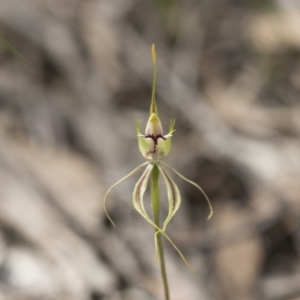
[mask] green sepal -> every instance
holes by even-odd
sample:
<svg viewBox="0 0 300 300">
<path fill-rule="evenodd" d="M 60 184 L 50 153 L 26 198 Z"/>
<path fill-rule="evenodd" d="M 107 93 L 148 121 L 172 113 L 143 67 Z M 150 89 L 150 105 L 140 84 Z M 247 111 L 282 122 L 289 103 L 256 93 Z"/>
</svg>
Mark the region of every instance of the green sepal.
<svg viewBox="0 0 300 300">
<path fill-rule="evenodd" d="M 163 228 L 161 228 L 165 231 L 168 224 L 180 206 L 181 202 L 181 196 L 177 185 L 163 167 L 159 165 L 157 165 L 158 168 L 161 174 L 166 185 L 168 198 L 169 205 L 169 209 L 167 217 L 165 221 L 164 220 Z"/>
<path fill-rule="evenodd" d="M 207 220 L 208 220 L 212 217 L 213 213 L 213 209 L 210 201 L 208 197 L 204 191 L 199 185 L 192 181 L 188 179 L 173 168 L 167 164 L 161 161 L 161 165 L 162 164 L 171 170 L 178 176 L 185 181 L 196 187 L 202 193 L 206 200 L 209 207 L 210 212 L 209 213 Z"/>
<path fill-rule="evenodd" d="M 133 204 L 135 209 L 152 225 L 154 224 L 153 222 L 148 215 L 145 209 L 143 199 L 145 191 L 147 187 L 148 183 L 152 170 L 154 166 L 153 164 L 148 164 L 145 170 L 140 178 L 137 182 L 134 189 L 133 194 Z"/>
<path fill-rule="evenodd" d="M 104 209 L 104 211 L 107 217 L 114 227 L 116 227 L 114 222 L 112 220 L 109 214 L 108 215 L 107 206 L 107 200 L 108 196 L 112 189 L 127 179 L 133 175 L 138 171 L 144 166 L 148 164 L 148 162 L 145 162 L 137 167 L 128 174 L 123 177 L 111 186 L 107 191 L 104 197 L 103 205 Z"/>
</svg>

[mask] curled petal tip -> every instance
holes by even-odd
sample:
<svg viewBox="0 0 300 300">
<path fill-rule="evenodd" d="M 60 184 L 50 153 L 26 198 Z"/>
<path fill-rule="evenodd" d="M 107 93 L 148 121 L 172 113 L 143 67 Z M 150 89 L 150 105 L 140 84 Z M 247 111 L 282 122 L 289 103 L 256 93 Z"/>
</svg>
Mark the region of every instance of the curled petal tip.
<svg viewBox="0 0 300 300">
<path fill-rule="evenodd" d="M 207 219 L 208 220 L 210 220 L 213 215 L 213 210 L 211 210 L 209 215 Z"/>
</svg>

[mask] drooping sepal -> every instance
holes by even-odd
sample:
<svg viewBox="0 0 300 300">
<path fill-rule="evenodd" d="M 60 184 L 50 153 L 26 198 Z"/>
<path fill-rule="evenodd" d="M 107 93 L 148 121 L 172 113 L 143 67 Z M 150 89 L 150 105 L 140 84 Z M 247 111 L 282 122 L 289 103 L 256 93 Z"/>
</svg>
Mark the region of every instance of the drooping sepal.
<svg viewBox="0 0 300 300">
<path fill-rule="evenodd" d="M 110 187 L 107 191 L 104 197 L 104 199 L 103 204 L 105 213 L 107 217 L 114 227 L 115 227 L 115 223 L 112 220 L 108 213 L 107 208 L 107 200 L 108 196 L 112 189 L 127 179 L 131 176 L 133 175 L 141 169 L 141 167 L 142 167 L 149 163 L 147 162 L 145 162 L 137 167 L 128 174 L 123 177 Z"/>
<path fill-rule="evenodd" d="M 144 205 L 144 201 L 143 199 L 145 191 L 147 187 L 150 176 L 154 166 L 153 164 L 148 164 L 148 165 L 140 178 L 136 184 L 133 193 L 133 204 L 135 209 L 153 226 L 153 222 L 148 215 L 145 209 Z"/>
<path fill-rule="evenodd" d="M 210 212 L 209 213 L 207 220 L 208 220 L 212 217 L 213 213 L 213 209 L 210 201 L 208 197 L 204 191 L 199 185 L 192 181 L 188 179 L 173 168 L 167 164 L 163 162 L 160 163 L 162 164 L 171 170 L 178 176 L 185 181 L 196 187 L 202 193 L 206 200 L 209 207 Z"/>
<path fill-rule="evenodd" d="M 168 198 L 169 205 L 169 209 L 167 217 L 165 221 L 164 220 L 163 228 L 161 228 L 165 231 L 168 224 L 177 211 L 180 206 L 181 202 L 181 196 L 178 187 L 171 177 L 170 176 L 162 166 L 159 165 L 157 166 L 161 174 L 166 185 Z"/>
</svg>

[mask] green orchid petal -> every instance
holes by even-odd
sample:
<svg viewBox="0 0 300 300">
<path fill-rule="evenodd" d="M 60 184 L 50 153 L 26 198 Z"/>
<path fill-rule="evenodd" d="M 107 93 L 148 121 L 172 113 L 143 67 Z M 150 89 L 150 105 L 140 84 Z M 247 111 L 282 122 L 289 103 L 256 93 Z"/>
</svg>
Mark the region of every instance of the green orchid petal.
<svg viewBox="0 0 300 300">
<path fill-rule="evenodd" d="M 112 220 L 108 213 L 107 208 L 107 198 L 111 190 L 118 185 L 127 179 L 131 176 L 133 175 L 138 171 L 144 166 L 148 164 L 148 162 L 145 162 L 137 167 L 132 171 L 130 173 L 123 177 L 110 187 L 107 191 L 104 197 L 104 210 L 107 217 L 114 227 L 116 227 L 114 222 Z"/>
<path fill-rule="evenodd" d="M 145 138 L 144 135 L 141 134 L 140 129 L 140 124 L 141 120 L 137 120 L 139 121 L 136 121 L 136 128 L 138 140 L 139 149 L 143 156 L 147 159 L 149 159 L 151 156 L 150 150 L 154 149 L 153 148 L 153 141 L 150 139 Z"/>
<path fill-rule="evenodd" d="M 169 211 L 166 219 L 164 222 L 162 230 L 165 231 L 168 224 L 180 206 L 181 202 L 181 196 L 178 187 L 170 176 L 162 166 L 158 165 L 157 166 L 163 178 L 166 185 L 168 197 L 169 207 Z"/>
<path fill-rule="evenodd" d="M 155 252 L 157 255 L 157 234 L 162 234 L 171 244 L 178 253 L 188 268 L 194 272 L 194 270 L 191 266 L 187 261 L 181 252 L 178 248 L 164 231 L 162 228 L 158 227 L 148 215 L 145 209 L 143 199 L 144 194 L 148 184 L 149 179 L 151 175 L 154 165 L 150 163 L 149 163 L 147 167 L 142 175 L 136 184 L 133 193 L 133 204 L 135 208 L 143 217 L 146 221 L 156 229 L 155 238 Z"/>
<path fill-rule="evenodd" d="M 178 176 L 185 181 L 189 183 L 199 189 L 204 196 L 208 204 L 210 211 L 209 215 L 207 219 L 208 220 L 212 217 L 213 213 L 213 209 L 210 201 L 208 197 L 201 187 L 194 182 L 188 179 L 181 174 L 173 168 L 167 164 L 163 162 L 160 163 L 167 167 L 171 170 Z"/>
<path fill-rule="evenodd" d="M 171 149 L 172 145 L 172 140 L 171 140 L 173 132 L 175 132 L 174 125 L 175 127 L 175 119 L 172 119 L 171 121 L 170 119 L 169 132 L 168 134 L 164 136 L 165 140 L 159 139 L 157 147 L 158 151 L 159 154 L 163 157 L 167 156 Z"/>
</svg>

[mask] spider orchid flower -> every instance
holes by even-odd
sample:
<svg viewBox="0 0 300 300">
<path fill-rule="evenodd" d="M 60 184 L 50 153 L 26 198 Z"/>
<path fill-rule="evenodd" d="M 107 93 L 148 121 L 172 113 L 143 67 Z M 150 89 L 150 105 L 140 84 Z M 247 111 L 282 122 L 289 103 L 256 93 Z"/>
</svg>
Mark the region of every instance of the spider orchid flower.
<svg viewBox="0 0 300 300">
<path fill-rule="evenodd" d="M 161 122 L 158 116 L 158 112 L 155 97 L 156 73 L 156 56 L 154 44 L 152 45 L 152 57 L 154 68 L 154 74 L 152 92 L 152 98 L 150 108 L 150 115 L 145 130 L 145 134 L 142 134 L 140 130 L 140 121 L 136 121 L 136 128 L 139 148 L 141 153 L 147 161 L 141 164 L 128 174 L 122 178 L 109 188 L 104 197 L 104 209 L 107 216 L 111 223 L 116 226 L 107 212 L 106 203 L 108 195 L 113 188 L 127 179 L 144 167 L 145 169 L 139 180 L 137 182 L 133 191 L 133 204 L 135 209 L 142 215 L 144 219 L 154 227 L 156 231 L 155 238 L 155 245 L 157 251 L 157 244 L 156 237 L 158 233 L 162 234 L 172 245 L 179 254 L 188 267 L 193 270 L 180 251 L 165 232 L 168 224 L 179 208 L 181 203 L 181 197 L 179 189 L 177 185 L 167 171 L 170 170 L 179 177 L 197 188 L 204 196 L 208 204 L 210 211 L 208 218 L 209 220 L 213 214 L 213 210 L 209 199 L 200 186 L 185 177 L 173 168 L 161 160 L 171 151 L 171 139 L 175 129 L 174 130 L 175 121 L 174 119 L 170 120 L 169 130 L 168 134 L 164 134 Z M 155 167 L 157 168 L 163 179 L 167 189 L 168 201 L 168 213 L 166 218 L 163 223 L 162 227 L 160 227 L 150 218 L 145 209 L 143 197 L 148 185 L 148 181 Z"/>
</svg>

